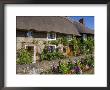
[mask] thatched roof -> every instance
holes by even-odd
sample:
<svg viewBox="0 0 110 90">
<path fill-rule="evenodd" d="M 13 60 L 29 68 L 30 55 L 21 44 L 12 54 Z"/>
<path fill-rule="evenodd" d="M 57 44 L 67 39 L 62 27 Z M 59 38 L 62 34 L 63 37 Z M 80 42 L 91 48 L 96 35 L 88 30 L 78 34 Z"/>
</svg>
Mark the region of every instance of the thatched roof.
<svg viewBox="0 0 110 90">
<path fill-rule="evenodd" d="M 94 30 L 91 29 L 87 27 L 85 27 L 85 25 L 81 23 L 74 21 L 74 23 L 76 26 L 80 34 L 81 33 L 90 34 L 94 34 Z"/>
<path fill-rule="evenodd" d="M 41 31 L 52 32 L 50 31 L 56 32 L 68 34 L 72 34 L 80 36 L 78 35 L 80 35 L 75 25 L 71 22 L 65 18 L 64 17 L 54 16 L 17 16 L 16 19 L 16 28 L 19 29 L 30 30 Z"/>
<path fill-rule="evenodd" d="M 91 29 L 87 27 L 85 27 L 85 25 L 79 22 L 74 21 L 67 17 L 67 19 L 71 21 L 76 27 L 79 33 L 84 34 L 82 33 L 89 34 L 94 34 L 94 30 Z"/>
</svg>

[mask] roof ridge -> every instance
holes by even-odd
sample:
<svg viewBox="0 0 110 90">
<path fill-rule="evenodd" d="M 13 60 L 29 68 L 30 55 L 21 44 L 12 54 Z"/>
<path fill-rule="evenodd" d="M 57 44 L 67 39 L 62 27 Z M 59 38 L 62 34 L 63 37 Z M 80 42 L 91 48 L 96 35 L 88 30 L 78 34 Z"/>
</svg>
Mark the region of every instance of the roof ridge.
<svg viewBox="0 0 110 90">
<path fill-rule="evenodd" d="M 73 23 L 73 24 L 78 25 L 79 25 L 84 28 L 83 31 L 83 32 L 87 32 L 89 28 L 90 33 L 91 32 L 93 32 L 93 29 L 92 29 L 87 26 L 86 26 L 83 24 L 70 18 L 71 17 L 66 17 L 66 19 L 67 19 Z M 77 27 L 77 26 L 76 25 L 76 27 Z M 86 31 L 86 29 L 87 29 L 87 30 Z"/>
</svg>

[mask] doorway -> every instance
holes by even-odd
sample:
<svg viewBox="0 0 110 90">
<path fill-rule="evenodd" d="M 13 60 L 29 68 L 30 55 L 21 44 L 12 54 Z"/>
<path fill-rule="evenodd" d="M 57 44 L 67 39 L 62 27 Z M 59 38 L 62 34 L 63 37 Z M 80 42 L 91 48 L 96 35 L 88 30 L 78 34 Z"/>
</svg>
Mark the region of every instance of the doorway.
<svg viewBox="0 0 110 90">
<path fill-rule="evenodd" d="M 33 45 L 25 45 L 25 49 L 27 49 L 31 54 L 32 52 L 33 62 L 34 63 L 36 63 L 36 47 Z"/>
</svg>

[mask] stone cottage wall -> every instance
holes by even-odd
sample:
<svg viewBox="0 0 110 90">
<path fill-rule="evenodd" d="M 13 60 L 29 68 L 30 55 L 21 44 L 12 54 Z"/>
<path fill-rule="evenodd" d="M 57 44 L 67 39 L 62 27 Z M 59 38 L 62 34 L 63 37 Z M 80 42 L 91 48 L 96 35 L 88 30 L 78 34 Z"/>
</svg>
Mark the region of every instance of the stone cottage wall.
<svg viewBox="0 0 110 90">
<path fill-rule="evenodd" d="M 45 38 L 38 38 L 24 37 L 17 37 L 16 40 L 16 44 L 17 50 L 23 48 L 25 48 L 25 45 L 32 45 L 30 44 L 41 46 L 39 47 L 43 49 L 44 47 L 44 43 L 43 42 L 48 40 Z M 38 41 L 38 43 L 34 43 L 34 41 Z"/>
</svg>

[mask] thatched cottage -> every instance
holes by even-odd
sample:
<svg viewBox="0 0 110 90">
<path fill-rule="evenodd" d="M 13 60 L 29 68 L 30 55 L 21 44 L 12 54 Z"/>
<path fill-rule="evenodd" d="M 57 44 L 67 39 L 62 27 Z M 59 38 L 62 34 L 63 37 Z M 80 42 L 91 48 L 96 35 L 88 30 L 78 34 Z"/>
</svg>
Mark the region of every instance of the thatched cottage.
<svg viewBox="0 0 110 90">
<path fill-rule="evenodd" d="M 72 21 L 68 18 L 67 17 L 55 16 L 17 16 L 16 19 L 16 35 L 17 39 L 16 37 L 17 43 L 17 50 L 21 49 L 22 48 L 26 48 L 32 50 L 33 50 L 33 63 L 36 62 L 36 53 L 41 53 L 44 48 L 45 44 L 44 42 L 48 41 L 55 40 L 64 36 L 68 38 L 69 41 L 73 36 L 75 36 L 80 38 L 84 37 L 84 38 L 88 36 L 89 35 L 93 36 L 94 34 L 93 30 L 88 29 L 90 28 L 85 27 L 84 23 L 83 25 L 83 20 L 81 20 L 78 22 Z M 52 50 L 56 48 L 56 45 L 53 45 L 49 44 L 48 47 L 52 49 Z M 63 45 L 59 45 L 59 46 L 63 48 Z"/>
</svg>

